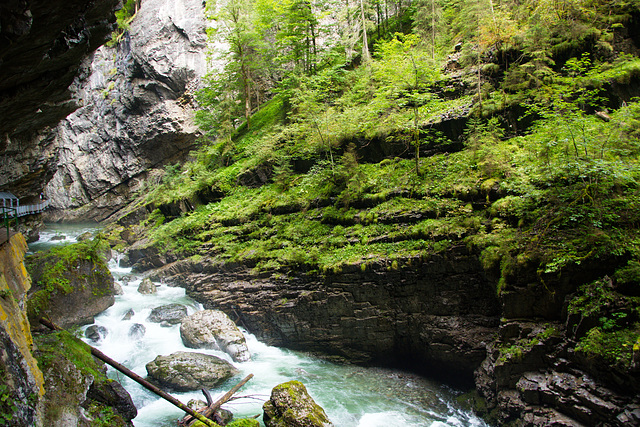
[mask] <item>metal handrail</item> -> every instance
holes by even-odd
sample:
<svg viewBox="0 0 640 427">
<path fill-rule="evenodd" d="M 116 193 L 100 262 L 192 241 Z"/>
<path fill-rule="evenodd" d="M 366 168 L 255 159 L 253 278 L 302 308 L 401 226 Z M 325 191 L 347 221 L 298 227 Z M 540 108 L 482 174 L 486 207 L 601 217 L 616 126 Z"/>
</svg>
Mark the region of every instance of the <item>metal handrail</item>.
<svg viewBox="0 0 640 427">
<path fill-rule="evenodd" d="M 17 230 L 18 223 L 17 208 L 2 206 L 0 206 L 0 209 L 2 209 L 2 215 L 5 227 L 6 227 L 7 235 L 7 241 L 9 241 L 10 237 L 10 231 L 9 227 L 10 221 L 10 217 L 8 213 L 12 211 L 14 212 L 14 216 L 16 223 L 16 228 Z"/>
<path fill-rule="evenodd" d="M 16 206 L 17 207 L 0 206 L 0 214 L 2 215 L 3 219 L 7 232 L 7 241 L 10 237 L 10 231 L 9 229 L 10 219 L 15 219 L 16 223 L 16 230 L 18 225 L 18 218 L 22 216 L 40 213 L 44 211 L 50 204 L 49 200 L 43 200 L 42 202 L 35 204 Z"/>
</svg>

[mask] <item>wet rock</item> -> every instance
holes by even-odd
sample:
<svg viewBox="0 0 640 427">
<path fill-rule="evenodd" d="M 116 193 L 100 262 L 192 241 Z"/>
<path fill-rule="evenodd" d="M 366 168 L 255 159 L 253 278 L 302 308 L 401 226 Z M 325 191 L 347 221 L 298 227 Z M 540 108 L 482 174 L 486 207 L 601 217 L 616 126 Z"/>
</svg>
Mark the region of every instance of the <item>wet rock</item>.
<svg viewBox="0 0 640 427">
<path fill-rule="evenodd" d="M 121 320 L 126 321 L 126 320 L 130 320 L 135 314 L 135 312 L 133 309 L 129 309 L 123 316 Z"/>
<path fill-rule="evenodd" d="M 105 381 L 103 382 L 94 382 L 89 389 L 87 394 L 87 398 L 93 401 L 102 403 L 112 408 L 124 417 L 125 419 L 130 420 L 137 416 L 137 409 L 134 404 L 131 397 L 119 382 L 115 381 Z"/>
<path fill-rule="evenodd" d="M 93 237 L 93 233 L 89 231 L 83 233 L 76 237 L 76 241 L 81 242 L 79 241 L 91 240 Z"/>
<path fill-rule="evenodd" d="M 130 420 L 138 414 L 129 395 L 118 383 L 105 377 L 106 367 L 97 359 L 92 358 L 86 345 L 66 332 L 57 333 L 43 334 L 36 337 L 38 359 L 44 375 L 46 392 L 43 398 L 43 416 L 40 423 L 15 425 L 54 426 L 64 427 L 100 425 L 97 418 L 107 410 L 112 411 L 113 415 L 109 420 L 109 427 L 132 427 Z"/>
<path fill-rule="evenodd" d="M 563 341 L 562 325 L 554 324 L 559 332 L 548 335 L 550 325 L 519 321 L 507 321 L 500 329 L 498 341 L 489 346 L 489 355 L 476 372 L 476 386 L 478 391 L 487 401 L 487 406 L 500 425 L 517 422 L 533 426 L 557 425 L 562 426 L 589 425 L 609 425 L 614 426 L 637 425 L 629 422 L 630 416 L 629 408 L 638 404 L 638 397 L 609 388 L 600 380 L 584 371 L 577 358 L 573 355 L 575 342 Z M 633 375 L 628 375 L 629 384 L 633 384 Z"/>
<path fill-rule="evenodd" d="M 494 339 L 499 323 L 499 306 L 496 295 L 476 257 L 462 251 L 435 256 L 427 261 L 411 259 L 411 268 L 390 270 L 385 263 L 346 267 L 341 272 L 320 277 L 308 274 L 300 275 L 290 272 L 285 279 L 269 276 L 257 277 L 239 266 L 213 266 L 201 261 L 197 263 L 180 262 L 164 268 L 172 282 L 184 286 L 189 294 L 204 304 L 238 316 L 242 326 L 256 332 L 259 338 L 270 344 L 320 353 L 339 360 L 360 363 L 404 363 L 409 357 L 422 369 L 427 369 L 433 374 L 452 373 L 470 381 L 474 371 L 486 357 L 487 344 Z"/>
<path fill-rule="evenodd" d="M 322 407 L 319 406 L 308 393 L 305 386 L 301 383 L 297 381 L 291 381 L 277 386 L 272 389 L 270 399 L 263 406 L 264 415 L 263 420 L 266 427 L 326 427 L 333 426 Z"/>
<path fill-rule="evenodd" d="M 124 293 L 124 292 L 121 285 L 119 283 L 115 282 L 114 285 L 114 294 L 117 295 L 123 295 Z"/>
<path fill-rule="evenodd" d="M 198 390 L 203 387 L 208 388 L 216 387 L 240 372 L 228 362 L 215 356 L 198 353 L 184 352 L 177 352 L 167 356 L 159 356 L 151 362 L 146 365 L 147 373 L 162 386 L 178 391 L 185 391 Z"/>
<path fill-rule="evenodd" d="M 166 322 L 168 325 L 172 325 L 181 323 L 182 319 L 187 316 L 187 310 L 186 306 L 179 304 L 168 304 L 153 309 L 147 319 L 148 321 L 156 323 L 162 323 Z"/>
<path fill-rule="evenodd" d="M 138 323 L 134 323 L 130 328 L 128 333 L 129 337 L 136 339 L 140 339 L 144 336 L 146 332 L 146 327 L 143 325 Z"/>
<path fill-rule="evenodd" d="M 157 288 L 149 278 L 144 278 L 140 284 L 137 289 L 139 293 L 147 295 L 154 294 L 157 292 Z"/>
<path fill-rule="evenodd" d="M 183 320 L 180 329 L 181 338 L 185 346 L 191 348 L 217 348 L 231 355 L 232 359 L 237 362 L 244 362 L 251 358 L 246 342 L 245 337 L 235 324 L 224 312 L 217 310 L 204 310 L 195 313 Z"/>
<path fill-rule="evenodd" d="M 53 236 L 49 239 L 52 241 L 57 241 L 66 240 L 66 236 L 61 234 L 58 234 Z"/>
<path fill-rule="evenodd" d="M 87 328 L 84 335 L 92 341 L 97 342 L 103 339 L 107 336 L 108 330 L 105 326 L 93 325 Z"/>
</svg>

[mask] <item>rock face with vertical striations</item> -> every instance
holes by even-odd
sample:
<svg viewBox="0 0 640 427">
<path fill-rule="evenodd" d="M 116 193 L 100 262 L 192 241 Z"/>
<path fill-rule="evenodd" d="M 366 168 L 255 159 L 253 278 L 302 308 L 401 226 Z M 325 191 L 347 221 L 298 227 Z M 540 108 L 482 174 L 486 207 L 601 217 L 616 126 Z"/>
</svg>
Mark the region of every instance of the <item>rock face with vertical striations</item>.
<svg viewBox="0 0 640 427">
<path fill-rule="evenodd" d="M 73 83 L 72 90 L 82 106 L 62 121 L 47 137 L 57 158 L 57 167 L 45 191 L 54 209 L 48 215 L 54 220 L 94 219 L 103 221 L 129 201 L 133 192 L 141 189 L 146 179 L 154 179 L 154 171 L 181 161 L 193 147 L 199 132 L 193 121 L 193 96 L 201 76 L 205 75 L 207 41 L 202 1 L 192 0 L 147 0 L 143 1 L 129 31 L 116 48 L 102 47 L 83 63 L 83 74 Z"/>
<path fill-rule="evenodd" d="M 31 281 L 26 271 L 23 260 L 27 249 L 26 241 L 21 234 L 15 234 L 6 242 L 0 245 L 0 356 L 0 374 L 2 374 L 2 383 L 8 387 L 4 391 L 3 405 L 15 405 L 14 415 L 25 422 L 25 425 L 35 425 L 38 410 L 36 405 L 38 400 L 44 393 L 44 382 L 43 375 L 32 353 L 33 341 L 25 307 L 26 296 L 31 286 Z M 36 396 L 35 400 L 29 400 L 29 396 Z"/>
<path fill-rule="evenodd" d="M 93 1 L 77 0 L 7 0 L 0 2 L 0 118 L 0 188 L 10 190 L 19 197 L 36 197 L 53 174 L 56 164 L 56 154 L 51 133 L 44 130 L 48 127 L 56 126 L 58 122 L 80 106 L 68 88 L 81 72 L 81 64 L 87 56 L 107 40 L 115 22 L 114 12 L 119 0 L 97 0 Z"/>
</svg>

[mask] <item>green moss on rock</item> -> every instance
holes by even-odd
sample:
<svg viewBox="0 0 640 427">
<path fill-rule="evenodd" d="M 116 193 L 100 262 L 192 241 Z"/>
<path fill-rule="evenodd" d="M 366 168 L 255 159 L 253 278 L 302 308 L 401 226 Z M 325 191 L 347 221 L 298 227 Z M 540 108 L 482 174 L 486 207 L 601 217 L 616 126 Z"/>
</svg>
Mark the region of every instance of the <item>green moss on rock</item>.
<svg viewBox="0 0 640 427">
<path fill-rule="evenodd" d="M 298 381 L 289 381 L 273 388 L 270 400 L 263 405 L 264 414 L 263 419 L 266 427 L 328 427 L 333 425 L 327 416 L 323 408 L 318 405 L 308 393 L 305 386 Z"/>
<path fill-rule="evenodd" d="M 137 413 L 128 395 L 122 392 L 121 387 L 106 377 L 106 368 L 92 357 L 89 346 L 66 331 L 60 331 L 49 334 L 36 336 L 37 351 L 35 353 L 39 365 L 44 375 L 46 392 L 44 398 L 44 425 L 56 425 L 63 420 L 76 420 L 78 426 L 101 426 L 120 427 L 131 426 L 130 421 Z M 85 411 L 85 416 L 80 412 L 83 407 Z"/>
</svg>

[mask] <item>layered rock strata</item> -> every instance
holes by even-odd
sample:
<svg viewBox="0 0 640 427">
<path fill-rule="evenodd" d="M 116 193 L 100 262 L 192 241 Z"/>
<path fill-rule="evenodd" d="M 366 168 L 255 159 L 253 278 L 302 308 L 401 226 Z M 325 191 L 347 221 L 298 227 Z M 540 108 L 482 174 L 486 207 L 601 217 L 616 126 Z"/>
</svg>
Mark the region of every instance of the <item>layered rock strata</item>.
<svg viewBox="0 0 640 427">
<path fill-rule="evenodd" d="M 202 264 L 195 266 L 184 263 L 175 264 L 164 271 L 188 290 L 188 294 L 209 308 L 216 308 L 228 313 L 230 317 L 269 344 L 319 353 L 341 360 L 364 363 L 378 363 L 416 368 L 425 372 L 459 376 L 469 381 L 474 371 L 486 357 L 486 345 L 491 342 L 499 324 L 499 306 L 492 287 L 485 277 L 477 258 L 460 249 L 443 256 L 434 256 L 427 260 L 415 260 L 412 270 L 396 271 L 383 263 L 363 270 L 357 265 L 338 274 L 323 276 L 255 277 L 246 270 Z"/>
<path fill-rule="evenodd" d="M 26 241 L 21 234 L 16 234 L 0 246 L 0 372 L 2 376 L 2 383 L 7 387 L 2 389 L 3 399 L 3 405 L 16 405 L 12 416 L 25 421 L 26 425 L 36 425 L 39 409 L 37 403 L 39 399 L 44 393 L 44 379 L 35 359 L 32 354 L 33 340 L 26 312 L 26 296 L 31 286 L 31 281 L 24 265 L 24 255 L 27 249 Z"/>
</svg>

